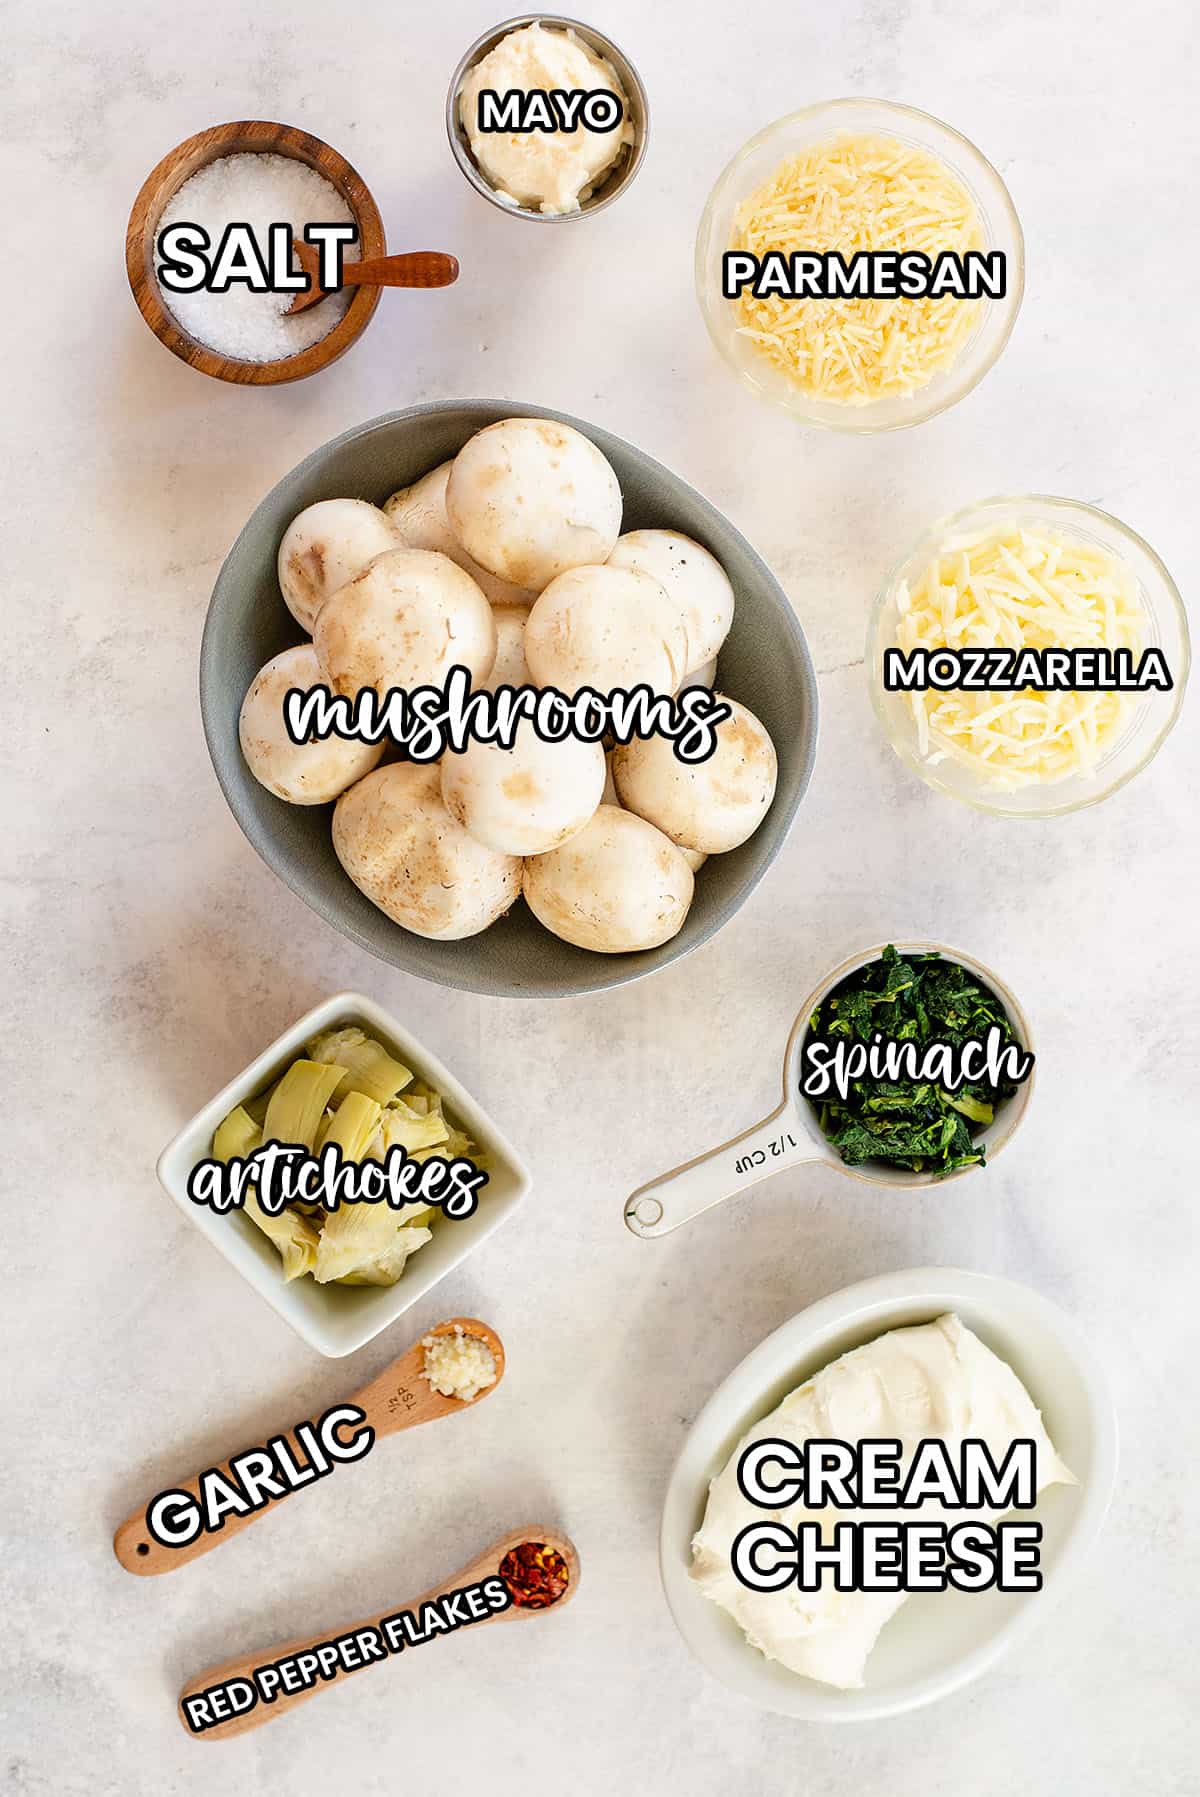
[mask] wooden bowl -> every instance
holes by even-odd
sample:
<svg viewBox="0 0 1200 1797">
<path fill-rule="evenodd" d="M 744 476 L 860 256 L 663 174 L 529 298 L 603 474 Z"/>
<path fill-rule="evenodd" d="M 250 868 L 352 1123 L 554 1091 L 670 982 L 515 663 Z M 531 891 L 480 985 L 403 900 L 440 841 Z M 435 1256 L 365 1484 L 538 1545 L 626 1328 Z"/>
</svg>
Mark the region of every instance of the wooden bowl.
<svg viewBox="0 0 1200 1797">
<path fill-rule="evenodd" d="M 298 128 L 266 121 L 237 121 L 206 129 L 183 142 L 161 160 L 145 181 L 133 205 L 126 233 L 126 266 L 131 289 L 141 313 L 160 341 L 175 355 L 208 376 L 240 384 L 279 384 L 305 378 L 332 363 L 348 349 L 369 323 L 381 296 L 378 288 L 358 287 L 345 314 L 326 336 L 298 354 L 269 362 L 249 362 L 223 356 L 185 332 L 166 306 L 154 270 L 155 241 L 162 213 L 178 189 L 198 170 L 223 157 L 242 152 L 272 153 L 291 157 L 307 165 L 333 185 L 350 208 L 359 230 L 358 253 L 363 259 L 387 254 L 383 221 L 373 198 L 357 171 L 332 147 Z"/>
</svg>

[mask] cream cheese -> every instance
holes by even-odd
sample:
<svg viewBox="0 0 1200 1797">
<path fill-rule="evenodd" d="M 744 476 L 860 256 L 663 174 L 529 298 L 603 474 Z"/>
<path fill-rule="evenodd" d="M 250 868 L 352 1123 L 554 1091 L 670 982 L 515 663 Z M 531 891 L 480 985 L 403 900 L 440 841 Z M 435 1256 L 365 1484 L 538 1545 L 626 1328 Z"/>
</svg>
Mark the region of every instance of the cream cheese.
<svg viewBox="0 0 1200 1797">
<path fill-rule="evenodd" d="M 535 23 L 509 33 L 468 72 L 460 88 L 459 115 L 478 167 L 503 202 L 550 215 L 576 211 L 634 136 L 627 101 L 610 66 L 571 32 L 548 28 Z M 509 92 L 598 90 L 613 92 L 622 102 L 622 121 L 610 131 L 595 131 L 581 125 L 573 131 L 486 132 L 479 129 L 479 93 L 488 89 L 502 96 Z"/>
<path fill-rule="evenodd" d="M 792 1530 L 803 1521 L 817 1522 L 828 1541 L 835 1521 L 896 1520 L 894 1509 L 807 1509 L 803 1502 L 775 1511 L 753 1505 L 739 1488 L 736 1469 L 747 1446 L 768 1436 L 788 1441 L 900 1439 L 902 1472 L 908 1469 L 920 1440 L 940 1437 L 952 1450 L 966 1438 L 984 1440 L 997 1465 L 1015 1439 L 1032 1439 L 1036 1444 L 1037 1488 L 1076 1481 L 1054 1449 L 1031 1398 L 1012 1369 L 951 1314 L 934 1322 L 892 1331 L 839 1358 L 793 1392 L 745 1436 L 711 1486 L 703 1524 L 693 1540 L 692 1575 L 706 1595 L 733 1616 L 752 1646 L 796 1673 L 839 1688 L 860 1688 L 866 1661 L 882 1628 L 906 1600 L 904 1593 L 836 1592 L 828 1574 L 817 1592 L 803 1592 L 794 1584 L 772 1594 L 753 1591 L 737 1580 L 729 1563 L 733 1541 L 747 1525 L 775 1518 Z M 935 1499 L 905 1511 L 906 1518 L 943 1520 L 949 1515 Z M 953 1521 L 996 1520 L 997 1512 L 956 1510 Z"/>
</svg>

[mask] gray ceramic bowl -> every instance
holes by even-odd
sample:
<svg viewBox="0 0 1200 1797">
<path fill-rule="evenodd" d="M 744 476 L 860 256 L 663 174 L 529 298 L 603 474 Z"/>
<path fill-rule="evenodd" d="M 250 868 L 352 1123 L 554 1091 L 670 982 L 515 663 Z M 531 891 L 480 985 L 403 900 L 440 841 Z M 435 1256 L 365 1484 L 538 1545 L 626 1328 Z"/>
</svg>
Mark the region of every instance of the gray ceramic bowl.
<svg viewBox="0 0 1200 1797">
<path fill-rule="evenodd" d="M 781 848 L 811 775 L 817 734 L 816 682 L 805 639 L 788 599 L 763 561 L 713 506 L 676 476 L 622 439 L 573 417 L 518 402 L 443 402 L 409 408 L 362 425 L 316 450 L 274 488 L 253 513 L 223 564 L 210 604 L 201 651 L 200 700 L 207 742 L 221 787 L 239 825 L 267 864 L 327 922 L 386 962 L 442 985 L 498 996 L 569 995 L 626 984 L 684 955 L 714 935 L 744 902 Z M 737 850 L 709 859 L 697 877 L 695 898 L 683 930 L 654 951 L 612 956 L 593 954 L 561 941 L 543 929 L 520 901 L 510 914 L 480 936 L 457 942 L 426 941 L 394 924 L 353 886 L 336 859 L 330 838 L 330 807 L 290 807 L 257 784 L 242 761 L 237 722 L 244 693 L 263 662 L 302 638 L 279 593 L 275 556 L 284 531 L 298 511 L 320 499 L 350 495 L 378 503 L 455 454 L 472 433 L 512 415 L 552 418 L 583 431 L 609 459 L 623 488 L 625 529 L 660 527 L 680 530 L 707 546 L 728 572 L 738 598 L 734 624 L 720 657 L 720 685 L 762 719 L 779 751 L 779 780 L 774 804 L 756 834 Z"/>
</svg>

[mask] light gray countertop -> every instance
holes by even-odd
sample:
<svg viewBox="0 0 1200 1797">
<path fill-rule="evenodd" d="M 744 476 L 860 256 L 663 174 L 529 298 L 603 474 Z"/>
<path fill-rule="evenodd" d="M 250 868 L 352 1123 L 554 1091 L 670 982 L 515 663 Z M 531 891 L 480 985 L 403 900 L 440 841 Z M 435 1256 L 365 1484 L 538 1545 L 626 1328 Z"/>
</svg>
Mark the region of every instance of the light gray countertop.
<svg viewBox="0 0 1200 1797">
<path fill-rule="evenodd" d="M 591 14 L 638 62 L 652 98 L 654 142 L 636 187 L 604 215 L 575 229 L 527 230 L 469 192 L 443 140 L 443 84 L 466 44 L 496 17 L 477 0 L 414 8 L 209 0 L 203 10 L 16 0 L 7 15 L 6 188 L 25 243 L 57 275 L 9 282 L 0 554 L 11 682 L 5 720 L 8 1184 L 4 1277 L 3 1790 L 133 1797 L 192 1792 L 479 1791 L 921 1797 L 1179 1797 L 1198 1788 L 1194 1720 L 1196 1403 L 1196 740 L 1189 713 L 1156 765 L 1110 804 L 1048 825 L 1002 825 L 935 797 L 900 768 L 875 727 L 861 664 L 866 609 L 885 568 L 931 518 L 997 490 L 1064 492 L 1115 510 L 1157 546 L 1186 595 L 1196 576 L 1194 19 L 1190 6 L 857 4 L 807 8 L 613 0 Z M 505 397 L 567 409 L 627 436 L 701 488 L 744 530 L 790 591 L 820 670 L 821 745 L 810 791 L 782 858 L 734 922 L 702 950 L 644 984 L 557 1006 L 479 1000 L 399 976 L 334 935 L 261 865 L 222 804 L 200 734 L 195 669 L 207 595 L 226 547 L 265 490 L 314 445 L 379 411 L 443 396 Z M 654 1546 L 664 1481 L 688 1424 L 720 1378 L 765 1334 L 810 1301 L 862 1276 L 930 1262 L 1025 1279 L 1072 1311 L 1106 1354 L 1122 1422 L 1123 1473 L 1101 1553 L 1015 1658 L 935 1710 L 849 1730 L 806 1727 L 748 1709 L 703 1675 L 676 1634 L 660 1594 Z M 198 1566 L 142 1584 L 110 1555 L 112 1527 L 153 1489 L 349 1392 L 408 1343 L 406 1324 L 341 1365 L 309 1353 L 159 1192 L 153 1161 L 179 1124 L 304 1008 L 340 986 L 370 991 L 448 1061 L 529 1155 L 537 1189 L 521 1215 L 415 1312 L 413 1330 L 455 1311 L 484 1314 L 509 1347 L 507 1384 L 476 1417 L 390 1443 Z M 742 392 L 708 346 L 692 293 L 691 240 L 706 193 L 729 154 L 770 118 L 819 98 L 877 92 L 941 114 L 978 142 L 1007 179 L 1027 233 L 1027 301 L 1004 360 L 960 408 L 912 433 L 858 441 L 805 432 Z M 987 1175 L 932 1193 L 891 1195 L 816 1168 L 789 1173 L 672 1239 L 642 1244 L 620 1226 L 623 1193 L 766 1112 L 798 998 L 845 949 L 928 935 L 982 955 L 1021 995 L 1041 1047 L 1039 1092 L 1021 1137 Z M 293 389 L 246 391 L 203 380 L 152 341 L 125 288 L 121 236 L 147 169 L 183 136 L 217 120 L 257 116 L 304 124 L 343 150 L 375 189 L 394 245 L 455 250 L 463 279 L 444 296 L 386 295 L 366 338 L 334 370 Z M 173 1712 L 181 1681 L 206 1663 L 403 1600 L 515 1520 L 556 1518 L 581 1545 L 586 1582 L 575 1610 L 514 1646 L 505 1629 L 464 1635 L 324 1696 L 306 1714 L 219 1749 L 186 1741 Z"/>
</svg>

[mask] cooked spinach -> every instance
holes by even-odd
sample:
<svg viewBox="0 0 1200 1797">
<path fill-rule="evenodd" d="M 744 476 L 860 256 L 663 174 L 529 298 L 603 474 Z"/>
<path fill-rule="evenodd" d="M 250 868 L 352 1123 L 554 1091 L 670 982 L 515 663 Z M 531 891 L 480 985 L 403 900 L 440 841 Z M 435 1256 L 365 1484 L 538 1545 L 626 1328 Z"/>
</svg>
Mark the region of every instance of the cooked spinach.
<svg viewBox="0 0 1200 1797">
<path fill-rule="evenodd" d="M 852 1081 L 845 1101 L 835 1092 L 813 1103 L 823 1132 L 848 1166 L 880 1161 L 939 1176 L 984 1161 L 984 1148 L 975 1138 L 993 1119 L 996 1109 L 1018 1089 L 1012 1081 L 968 1083 L 951 1093 L 932 1083 L 892 1082 L 867 1078 Z M 964 967 L 935 953 L 902 954 L 889 945 L 879 959 L 849 975 L 812 1013 L 806 1041 L 871 1040 L 877 1035 L 921 1045 L 936 1041 L 960 1044 L 969 1038 L 984 1038 L 990 1027 L 999 1028 L 1004 1044 L 1017 1041 L 1006 1011 L 999 998 Z"/>
</svg>

